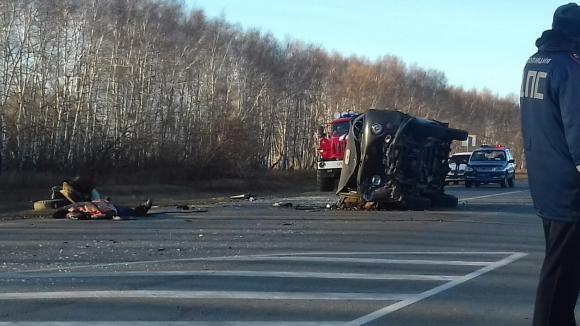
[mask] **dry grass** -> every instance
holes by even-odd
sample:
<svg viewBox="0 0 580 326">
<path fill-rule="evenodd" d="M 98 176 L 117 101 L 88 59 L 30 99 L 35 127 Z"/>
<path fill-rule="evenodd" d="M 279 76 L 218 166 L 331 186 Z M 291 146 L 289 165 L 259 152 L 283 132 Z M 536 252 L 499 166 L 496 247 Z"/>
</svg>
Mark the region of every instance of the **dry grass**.
<svg viewBox="0 0 580 326">
<path fill-rule="evenodd" d="M 527 171 L 520 171 L 516 172 L 516 180 L 527 180 L 528 178 Z"/>
</svg>

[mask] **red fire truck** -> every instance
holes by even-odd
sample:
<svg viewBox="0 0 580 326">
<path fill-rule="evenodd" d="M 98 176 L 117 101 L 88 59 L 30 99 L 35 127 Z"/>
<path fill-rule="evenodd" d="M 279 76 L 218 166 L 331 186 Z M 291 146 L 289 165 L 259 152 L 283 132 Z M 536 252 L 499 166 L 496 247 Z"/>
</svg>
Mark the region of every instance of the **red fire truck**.
<svg viewBox="0 0 580 326">
<path fill-rule="evenodd" d="M 340 177 L 350 124 L 351 120 L 355 118 L 358 114 L 352 113 L 343 113 L 339 115 L 329 124 L 330 128 L 320 127 L 319 132 L 319 157 L 317 165 L 317 183 L 320 191 L 331 191 L 336 188 L 335 183 Z"/>
</svg>

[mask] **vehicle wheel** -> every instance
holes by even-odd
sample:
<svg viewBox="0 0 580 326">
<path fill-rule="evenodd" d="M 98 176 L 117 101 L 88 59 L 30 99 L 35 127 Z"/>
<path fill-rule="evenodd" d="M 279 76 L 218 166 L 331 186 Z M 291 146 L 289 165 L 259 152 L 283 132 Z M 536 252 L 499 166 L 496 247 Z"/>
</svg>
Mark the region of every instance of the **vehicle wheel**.
<svg viewBox="0 0 580 326">
<path fill-rule="evenodd" d="M 36 210 L 56 209 L 61 207 L 66 206 L 67 202 L 65 200 L 59 199 L 56 199 L 52 200 L 45 200 L 37 201 L 33 203 L 33 209 Z"/>
<path fill-rule="evenodd" d="M 442 194 L 437 194 L 430 197 L 431 203 L 434 206 L 439 207 L 452 208 L 457 207 L 458 203 L 458 198 L 452 195 L 441 193 Z"/>
<path fill-rule="evenodd" d="M 467 139 L 468 138 L 468 134 L 466 131 L 458 129 L 450 128 L 448 128 L 447 133 L 448 137 L 453 140 L 460 140 L 462 141 Z"/>
<path fill-rule="evenodd" d="M 319 172 L 317 175 L 317 181 L 318 187 L 320 191 L 325 192 L 332 191 L 334 188 L 334 178 L 321 176 Z"/>
<path fill-rule="evenodd" d="M 472 187 L 472 183 L 469 181 L 465 181 L 465 187 L 467 188 L 471 188 Z"/>
<path fill-rule="evenodd" d="M 507 186 L 508 181 L 507 174 L 506 175 L 502 181 L 500 183 L 501 188 L 506 188 Z"/>
<path fill-rule="evenodd" d="M 510 188 L 514 188 L 515 186 L 515 174 L 513 177 L 508 180 L 508 184 Z"/>
<path fill-rule="evenodd" d="M 431 201 L 429 198 L 417 196 L 409 196 L 404 199 L 404 204 L 407 209 L 414 211 L 421 211 L 428 210 L 431 206 Z"/>
<path fill-rule="evenodd" d="M 479 188 L 481 184 L 479 182 L 475 182 L 475 187 Z"/>
</svg>

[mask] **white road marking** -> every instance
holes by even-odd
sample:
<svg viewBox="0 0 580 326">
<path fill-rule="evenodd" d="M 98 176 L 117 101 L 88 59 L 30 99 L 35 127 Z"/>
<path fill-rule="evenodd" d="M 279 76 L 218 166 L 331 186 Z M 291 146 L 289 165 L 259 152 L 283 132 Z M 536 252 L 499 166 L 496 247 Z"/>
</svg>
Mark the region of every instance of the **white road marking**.
<svg viewBox="0 0 580 326">
<path fill-rule="evenodd" d="M 343 325 L 343 322 L 332 322 L 314 321 L 292 322 L 266 321 L 245 321 L 241 322 L 235 321 L 204 322 L 188 321 L 130 321 L 126 322 L 114 321 L 92 322 L 85 321 L 77 322 L 47 321 L 45 322 L 0 322 L 0 326 L 332 326 Z"/>
<path fill-rule="evenodd" d="M 519 193 L 526 192 L 529 190 L 518 190 L 520 191 L 505 192 L 488 195 L 479 196 L 467 198 L 461 198 L 460 197 L 459 202 L 463 202 L 471 200 L 481 199 L 485 198 L 496 197 L 501 196 L 514 194 Z"/>
<path fill-rule="evenodd" d="M 447 290 L 494 270 L 501 267 L 505 266 L 526 256 L 528 254 L 522 253 L 513 253 L 513 254 L 499 261 L 492 263 L 485 267 L 454 280 L 419 294 L 407 299 L 388 306 L 384 308 L 350 322 L 348 325 L 353 326 L 363 325 L 374 321 L 400 309 Z"/>
<path fill-rule="evenodd" d="M 292 257 L 303 255 L 319 254 L 322 255 L 332 255 L 332 252 L 320 252 L 316 253 L 310 252 L 305 252 L 303 253 L 281 253 L 259 254 L 253 255 L 231 256 L 205 257 L 185 258 L 168 259 L 160 260 L 133 261 L 119 262 L 114 263 L 92 264 L 54 267 L 34 269 L 21 271 L 18 273 L 29 273 L 71 270 L 86 268 L 97 268 L 123 266 L 128 266 L 148 264 L 160 264 L 184 262 L 209 261 L 234 261 L 237 259 L 243 259 L 250 260 L 250 258 L 265 258 L 285 256 Z M 474 265 L 466 265 L 469 266 L 483 266 L 489 263 L 485 262 L 471 262 L 476 264 Z M 414 252 L 411 254 L 424 254 L 428 255 L 437 254 L 436 252 Z M 404 255 L 404 252 L 382 252 L 379 254 L 399 254 Z M 464 252 L 460 252 L 454 253 L 450 252 L 449 254 L 464 254 Z M 0 272 L 0 277 L 10 273 L 4 273 Z M 358 254 L 358 252 L 352 252 L 353 256 Z M 368 253 L 363 252 L 359 254 L 368 254 Z M 465 252 L 465 254 L 472 254 L 469 252 Z M 348 253 L 339 253 L 343 255 Z M 497 253 L 501 255 L 505 253 Z M 477 255 L 477 252 L 472 253 Z M 405 261 L 406 263 L 410 261 Z"/>
<path fill-rule="evenodd" d="M 266 256 L 264 257 L 240 257 L 218 258 L 210 258 L 205 260 L 208 261 L 269 261 L 318 262 L 354 263 L 365 264 L 399 264 L 422 265 L 442 265 L 465 266 L 486 266 L 491 262 L 471 261 L 443 260 L 416 260 L 394 259 L 355 258 L 316 257 L 284 256 Z"/>
<path fill-rule="evenodd" d="M 91 272 L 69 273 L 32 274 L 15 273 L 1 276 L 2 279 L 28 279 L 85 278 L 89 278 L 104 277 L 109 278 L 116 277 L 166 277 L 171 276 L 184 277 L 207 276 L 234 277 L 250 277 L 273 278 L 300 278 L 323 279 L 375 280 L 393 280 L 416 281 L 452 281 L 460 276 L 439 275 L 407 274 L 379 274 L 357 273 L 328 273 L 306 272 L 285 272 L 263 271 L 232 271 L 210 270 L 202 271 L 159 271 L 137 272 Z"/>
<path fill-rule="evenodd" d="M 394 294 L 372 293 L 351 293 L 329 292 L 325 293 L 315 292 L 265 292 L 243 291 L 164 291 L 135 290 L 131 291 L 71 291 L 49 292 L 31 292 L 9 293 L 0 293 L 0 301 L 5 300 L 52 300 L 56 299 L 60 300 L 65 299 L 99 299 L 103 298 L 110 299 L 128 298 L 139 299 L 235 299 L 258 300 L 352 300 L 375 301 L 395 301 L 406 300 L 414 296 L 411 294 Z"/>
<path fill-rule="evenodd" d="M 110 263 L 92 264 L 65 266 L 52 267 L 48 268 L 43 268 L 28 270 L 21 271 L 21 273 L 29 273 L 42 272 L 57 271 L 78 269 L 87 268 L 116 267 L 114 266 L 128 266 L 148 264 L 161 264 L 183 262 L 187 262 L 204 261 L 210 258 L 217 259 L 221 258 L 240 257 L 255 257 L 268 256 L 271 254 L 259 254 L 255 255 L 235 256 L 202 257 L 188 258 L 165 259 L 161 260 L 130 261 Z M 0 276 L 4 274 L 0 273 Z"/>
<path fill-rule="evenodd" d="M 321 255 L 326 255 L 330 256 L 337 255 L 510 255 L 514 252 L 494 252 L 472 251 L 452 251 L 446 252 L 436 251 L 438 252 L 425 251 L 407 252 L 401 251 L 369 252 L 327 252 L 321 251 L 323 252 L 311 252 L 291 253 L 287 253 L 271 254 L 268 256 L 298 256 Z"/>
<path fill-rule="evenodd" d="M 77 266 L 76 268 L 86 267 L 111 266 L 184 261 L 261 261 L 265 260 L 280 261 L 335 261 L 349 263 L 389 263 L 412 264 L 457 264 L 471 266 L 482 266 L 482 268 L 463 276 L 425 275 L 401 275 L 401 277 L 432 279 L 438 281 L 447 281 L 435 278 L 449 278 L 448 282 L 418 294 L 349 293 L 271 292 L 231 291 L 86 291 L 60 292 L 6 293 L 0 293 L 0 300 L 19 300 L 101 298 L 163 299 L 167 298 L 182 299 L 222 299 L 279 300 L 342 300 L 397 301 L 393 304 L 350 322 L 332 322 L 328 323 L 312 322 L 314 325 L 361 325 L 375 321 L 393 312 L 450 289 L 491 271 L 509 264 L 527 255 L 523 253 L 511 252 L 468 252 L 459 251 L 455 252 L 320 252 L 265 254 L 259 255 L 177 259 L 154 261 Z M 354 258 L 318 257 L 322 255 L 365 255 L 489 255 L 497 255 L 504 254 L 509 256 L 497 261 L 485 262 L 474 262 L 454 260 L 417 260 Z M 277 277 L 302 277 L 307 278 L 317 276 L 321 278 L 359 278 L 394 277 L 398 279 L 399 275 L 385 274 L 325 273 L 275 272 L 240 271 L 248 276 L 258 276 L 267 275 Z M 311 322 L 236 322 L 227 323 L 201 322 L 187 323 L 187 325 L 230 325 L 234 326 L 265 325 L 282 325 L 297 326 L 310 325 Z M 70 277 L 76 275 L 118 275 L 118 273 L 80 272 L 78 273 L 53 273 L 59 277 Z M 216 272 L 224 276 L 244 276 L 230 274 L 241 272 L 231 271 L 216 271 L 182 272 L 152 272 L 155 273 L 190 273 L 198 274 Z M 148 275 L 153 274 L 148 272 L 126 272 L 122 274 Z M 12 275 L 23 275 L 20 273 L 0 273 L 0 277 Z M 24 277 L 50 277 L 50 275 L 32 275 L 28 274 Z M 49 326 L 51 322 L 42 322 L 32 326 Z M 156 325 L 146 321 L 142 326 Z M 162 321 L 161 325 L 172 325 Z M 83 322 L 77 325 L 91 325 Z M 132 326 L 140 323 L 130 322 Z M 24 325 L 19 323 L 5 325 Z"/>
</svg>

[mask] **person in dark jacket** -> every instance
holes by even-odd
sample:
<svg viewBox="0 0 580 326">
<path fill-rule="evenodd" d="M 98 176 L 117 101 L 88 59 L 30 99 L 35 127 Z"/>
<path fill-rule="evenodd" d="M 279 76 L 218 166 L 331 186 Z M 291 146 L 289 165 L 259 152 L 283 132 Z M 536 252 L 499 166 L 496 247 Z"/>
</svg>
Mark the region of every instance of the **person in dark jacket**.
<svg viewBox="0 0 580 326">
<path fill-rule="evenodd" d="M 580 288 L 580 8 L 575 2 L 556 8 L 553 19 L 552 29 L 545 31 L 536 42 L 539 51 L 528 59 L 524 71 L 520 99 L 524 147 L 527 160 L 530 190 L 537 214 L 542 218 L 545 240 L 545 255 L 536 296 L 533 326 L 567 326 L 576 325 L 574 311 Z"/>
</svg>

